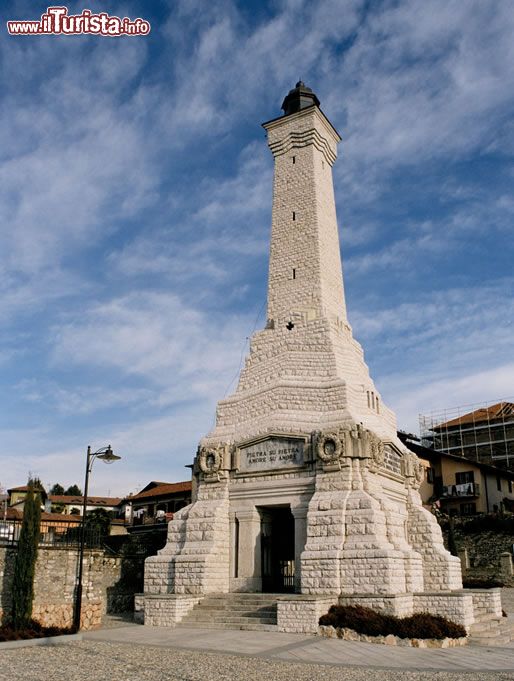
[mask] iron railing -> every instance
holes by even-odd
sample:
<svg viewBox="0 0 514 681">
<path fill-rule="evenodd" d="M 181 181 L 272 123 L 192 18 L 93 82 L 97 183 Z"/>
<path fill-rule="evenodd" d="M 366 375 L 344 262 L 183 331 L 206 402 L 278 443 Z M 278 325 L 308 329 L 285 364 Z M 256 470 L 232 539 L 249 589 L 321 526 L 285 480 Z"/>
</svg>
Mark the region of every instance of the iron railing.
<svg viewBox="0 0 514 681">
<path fill-rule="evenodd" d="M 445 498 L 472 497 L 480 497 L 480 484 L 472 482 L 470 483 L 466 483 L 443 486 L 442 489 L 442 497 Z"/>
<path fill-rule="evenodd" d="M 81 532 L 81 528 L 80 524 L 70 526 L 71 523 L 50 521 L 42 521 L 40 524 L 40 531 L 39 546 L 58 548 L 78 547 L 80 543 Z M 0 546 L 17 546 L 21 530 L 22 523 L 22 519 L 8 519 L 6 520 L 0 520 Z M 99 548 L 103 546 L 105 534 L 99 527 L 84 527 L 85 537 L 85 546 L 89 548 Z"/>
</svg>

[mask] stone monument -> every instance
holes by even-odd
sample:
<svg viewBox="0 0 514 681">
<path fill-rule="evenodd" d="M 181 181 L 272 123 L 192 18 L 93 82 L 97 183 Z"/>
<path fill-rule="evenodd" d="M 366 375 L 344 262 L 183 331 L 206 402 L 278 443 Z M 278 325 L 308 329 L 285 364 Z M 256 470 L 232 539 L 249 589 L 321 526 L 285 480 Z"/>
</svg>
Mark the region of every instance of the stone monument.
<svg viewBox="0 0 514 681">
<path fill-rule="evenodd" d="M 139 598 L 138 607 L 144 610 L 145 623 L 173 626 L 207 594 L 237 592 L 295 593 L 278 601 L 278 627 L 284 631 L 316 631 L 318 617 L 333 603 L 358 603 L 401 616 L 422 610 L 444 615 L 469 627 L 485 606 L 498 615 L 499 601 L 485 605 L 471 592 L 462 591 L 460 560 L 445 550 L 437 520 L 422 505 L 418 490 L 424 474 L 423 464 L 398 438 L 395 414 L 385 405 L 370 376 L 360 344 L 354 339 L 346 314 L 332 174 L 340 136 L 320 108 L 318 97 L 301 81 L 283 100 L 283 115 L 264 124 L 275 163 L 266 327 L 251 338 L 250 351 L 234 394 L 218 403 L 215 428 L 201 440 L 193 465 L 194 503 L 178 512 L 170 523 L 166 547 L 145 562 L 145 595 Z"/>
</svg>

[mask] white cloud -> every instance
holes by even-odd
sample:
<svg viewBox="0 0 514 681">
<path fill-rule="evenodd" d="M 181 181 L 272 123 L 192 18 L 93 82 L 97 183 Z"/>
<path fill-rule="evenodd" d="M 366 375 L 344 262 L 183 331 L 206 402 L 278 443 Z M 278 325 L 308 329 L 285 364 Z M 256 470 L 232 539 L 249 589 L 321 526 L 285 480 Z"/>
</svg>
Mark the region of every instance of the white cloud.
<svg viewBox="0 0 514 681">
<path fill-rule="evenodd" d="M 181 407 L 158 418 L 126 421 L 125 425 L 114 427 L 76 427 L 72 433 L 62 433 L 58 439 L 48 428 L 0 429 L 0 438 L 2 445 L 0 452 L 1 486 L 8 487 L 24 484 L 30 471 L 39 477 L 46 486 L 58 482 L 66 486 L 75 483 L 82 487 L 84 476 L 87 444 L 91 445 L 93 451 L 110 443 L 115 452 L 123 458 L 110 467 L 96 462 L 91 479 L 90 494 L 100 494 L 123 495 L 140 489 L 152 479 L 175 481 L 189 479 L 191 474 L 185 466 L 191 463 L 196 451 L 196 444 L 202 435 L 210 428 L 213 405 L 207 402 Z"/>
<path fill-rule="evenodd" d="M 183 198 L 175 202 L 174 210 L 170 212 L 165 225 L 142 235 L 109 254 L 108 258 L 112 266 L 127 276 L 147 274 L 161 274 L 182 290 L 184 286 L 209 289 L 214 285 L 230 283 L 246 264 L 246 260 L 262 257 L 268 250 L 270 205 L 272 180 L 271 175 L 271 162 L 263 145 L 252 143 L 243 149 L 239 155 L 237 173 L 224 178 L 204 178 L 193 196 L 186 192 Z"/>
<path fill-rule="evenodd" d="M 188 400 L 205 396 L 206 386 L 209 392 L 215 386 L 219 389 L 233 369 L 241 342 L 247 335 L 251 322 L 249 317 L 221 318 L 203 312 L 185 303 L 173 294 L 154 292 L 140 292 L 99 304 L 81 314 L 80 318 L 57 329 L 54 348 L 54 363 L 62 365 L 71 363 L 117 368 L 122 374 L 139 376 L 162 388 L 172 386 L 169 390 L 175 401 Z"/>
<path fill-rule="evenodd" d="M 509 66 L 514 55 L 514 48 L 511 38 L 514 20 L 509 3 L 442 1 L 427 3 L 417 0 L 399 5 L 384 5 L 384 10 L 368 14 L 369 19 L 360 29 L 356 41 L 345 57 L 346 81 L 350 86 L 345 103 L 348 108 L 348 133 L 347 154 L 366 163 L 374 159 L 390 164 L 401 162 L 415 163 L 436 156 L 468 152 L 489 142 L 494 131 L 491 118 L 500 122 L 507 106 L 512 106 L 514 76 Z"/>
<path fill-rule="evenodd" d="M 131 387 L 108 389 L 105 385 L 99 386 L 79 386 L 72 388 L 66 388 L 54 382 L 42 382 L 35 379 L 26 379 L 15 386 L 15 390 L 25 401 L 33 403 L 43 403 L 48 407 L 55 409 L 62 414 L 74 416 L 92 413 L 116 407 L 133 407 L 155 400 L 154 392 L 148 389 Z"/>
<path fill-rule="evenodd" d="M 447 166 L 476 154 L 509 154 L 510 113 L 513 102 L 513 16 L 510 2 L 441 0 L 392 3 L 280 1 L 273 6 L 274 16 L 254 21 L 233 2 L 177 1 L 163 30 L 163 56 L 155 61 L 146 41 L 5 41 L 1 44 L 3 105 L 0 122 L 0 271 L 2 319 L 35 324 L 31 334 L 8 329 L 0 357 L 8 368 L 24 368 L 3 390 L 6 396 L 15 384 L 33 400 L 23 428 L 0 430 L 2 466 L 14 484 L 25 481 L 28 469 L 39 473 L 44 481 L 81 482 L 85 448 L 93 430 L 98 447 L 110 441 L 125 457 L 118 467 L 94 469 L 98 490 L 133 488 L 153 477 L 184 478 L 197 441 L 210 427 L 216 403 L 237 371 L 240 354 L 256 314 L 248 308 L 250 275 L 263 263 L 268 246 L 272 161 L 262 135 L 256 143 L 259 119 L 278 116 L 282 97 L 300 76 L 315 89 L 328 116 L 343 133 L 342 157 L 335 170 L 341 222 L 349 224 L 341 241 L 351 252 L 345 263 L 350 282 L 362 275 L 372 283 L 351 321 L 374 361 L 385 401 L 399 409 L 400 425 L 412 422 L 418 410 L 511 393 L 511 281 L 470 285 L 438 281 L 433 262 L 461 246 L 464 238 L 499 234 L 508 249 L 513 207 L 508 189 L 486 190 L 476 178 L 447 176 Z M 440 179 L 445 215 L 404 221 L 401 229 L 380 219 L 382 196 L 404 171 L 421 173 L 432 188 Z M 41 404 L 54 407 L 60 418 L 36 428 Z M 393 268 L 398 276 L 379 292 L 370 273 L 386 276 Z M 102 394 L 100 371 L 115 388 Z M 403 279 L 404 295 L 390 289 Z M 389 296 L 401 302 L 390 310 Z M 105 414 L 118 407 L 116 420 Z M 405 202 L 400 190 L 393 200 Z M 420 271 L 431 273 L 421 282 Z"/>
<path fill-rule="evenodd" d="M 437 294 L 420 296 L 418 301 L 380 310 L 369 309 L 352 314 L 355 334 L 362 340 L 372 367 L 372 373 L 382 393 L 383 400 L 397 411 L 399 427 L 417 431 L 417 414 L 465 404 L 490 401 L 514 394 L 514 366 L 512 362 L 512 338 L 514 318 L 514 303 L 510 293 L 513 289 L 513 280 L 502 280 L 490 286 L 443 290 Z"/>
<path fill-rule="evenodd" d="M 386 377 L 380 384 L 387 404 L 395 409 L 399 416 L 398 427 L 419 434 L 419 415 L 429 416 L 431 412 L 439 412 L 461 406 L 464 413 L 486 403 L 506 399 L 514 400 L 514 363 L 509 363 L 474 372 L 472 365 L 462 376 L 439 376 L 435 378 L 431 373 L 423 373 L 421 366 L 419 371 L 408 377 L 398 375 Z"/>
</svg>

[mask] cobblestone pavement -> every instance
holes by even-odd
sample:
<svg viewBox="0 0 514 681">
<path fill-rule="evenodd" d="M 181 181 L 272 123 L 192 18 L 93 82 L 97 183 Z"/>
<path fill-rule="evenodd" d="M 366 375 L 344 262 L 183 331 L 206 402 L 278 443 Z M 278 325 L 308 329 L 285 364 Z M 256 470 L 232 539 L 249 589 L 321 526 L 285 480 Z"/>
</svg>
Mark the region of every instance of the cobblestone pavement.
<svg viewBox="0 0 514 681">
<path fill-rule="evenodd" d="M 305 664 L 252 657 L 207 653 L 200 651 L 188 651 L 145 645 L 131 645 L 91 640 L 56 646 L 28 648 L 1 652 L 0 679 L 14 681 L 240 681 L 463 681 L 513 681 L 514 673 L 504 672 L 440 672 L 417 670 L 410 671 L 354 668 L 317 664 Z"/>
</svg>

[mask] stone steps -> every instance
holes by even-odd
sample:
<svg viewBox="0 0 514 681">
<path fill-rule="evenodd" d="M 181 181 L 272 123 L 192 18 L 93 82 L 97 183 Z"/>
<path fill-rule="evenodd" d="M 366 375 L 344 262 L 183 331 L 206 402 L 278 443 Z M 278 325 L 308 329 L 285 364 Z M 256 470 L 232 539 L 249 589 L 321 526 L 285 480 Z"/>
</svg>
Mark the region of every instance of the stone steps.
<svg viewBox="0 0 514 681">
<path fill-rule="evenodd" d="M 181 621 L 179 626 L 199 628 L 236 629 L 255 631 L 277 631 L 277 599 L 267 594 L 234 594 L 211 594 L 198 603 Z"/>
<path fill-rule="evenodd" d="M 254 622 L 261 622 L 268 624 L 276 623 L 276 613 L 268 613 L 264 614 L 256 613 L 246 613 L 246 614 L 227 611 L 204 611 L 201 609 L 189 613 L 185 616 L 191 621 L 222 621 L 245 622 L 249 619 Z"/>
<path fill-rule="evenodd" d="M 250 623 L 248 624 L 236 625 L 229 623 L 223 623 L 219 622 L 215 623 L 209 622 L 188 622 L 182 621 L 178 626 L 183 626 L 184 628 L 205 629 L 224 629 L 233 630 L 235 629 L 245 631 L 272 631 L 274 632 L 279 631 L 277 625 L 265 624 L 254 624 Z"/>
<path fill-rule="evenodd" d="M 470 628 L 468 642 L 473 645 L 492 646 L 498 647 L 506 645 L 514 641 L 514 620 L 510 618 L 494 618 L 473 624 Z"/>
<path fill-rule="evenodd" d="M 227 616 L 216 615 L 208 617 L 204 616 L 203 613 L 196 613 L 183 619 L 181 622 L 188 625 L 193 623 L 198 624 L 206 623 L 215 624 L 221 623 L 238 625 L 247 624 L 276 624 L 276 618 L 243 617 Z"/>
</svg>

